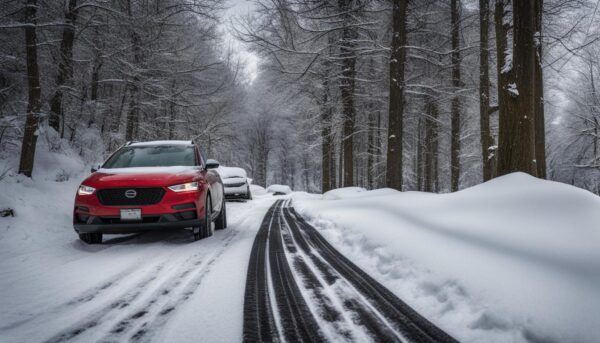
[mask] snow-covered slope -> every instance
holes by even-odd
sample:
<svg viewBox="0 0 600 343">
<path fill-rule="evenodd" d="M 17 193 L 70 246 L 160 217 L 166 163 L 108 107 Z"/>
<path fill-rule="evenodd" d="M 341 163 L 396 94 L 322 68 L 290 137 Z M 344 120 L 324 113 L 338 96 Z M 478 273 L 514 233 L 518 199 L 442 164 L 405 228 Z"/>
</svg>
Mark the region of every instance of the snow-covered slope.
<svg viewBox="0 0 600 343">
<path fill-rule="evenodd" d="M 540 180 L 517 172 L 456 193 L 439 195 L 415 192 L 399 192 L 389 189 L 361 192 L 355 190 L 337 191 L 334 198 L 295 194 L 295 204 L 302 214 L 308 217 L 334 245 L 418 310 L 461 340 L 482 342 L 543 341 L 595 342 L 600 335 L 600 198 L 584 190 L 558 183 Z"/>
</svg>

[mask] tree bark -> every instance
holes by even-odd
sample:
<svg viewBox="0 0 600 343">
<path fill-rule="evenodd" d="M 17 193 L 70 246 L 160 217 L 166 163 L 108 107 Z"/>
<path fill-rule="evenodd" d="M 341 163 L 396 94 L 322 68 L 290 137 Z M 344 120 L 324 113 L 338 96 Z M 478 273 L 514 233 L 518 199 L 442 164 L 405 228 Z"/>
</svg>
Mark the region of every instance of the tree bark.
<svg viewBox="0 0 600 343">
<path fill-rule="evenodd" d="M 493 145 L 493 141 L 490 130 L 490 108 L 489 101 L 490 97 L 489 58 L 489 0 L 479 0 L 480 42 L 480 76 L 479 85 L 480 107 L 480 136 L 482 159 L 483 182 L 487 181 L 492 178 L 492 159 L 490 155 L 490 149 Z"/>
<path fill-rule="evenodd" d="M 322 150 L 322 191 L 323 193 L 331 189 L 331 176 L 332 154 L 332 144 L 333 146 L 331 131 L 331 107 L 329 103 L 329 77 L 327 74 L 323 80 L 323 94 L 321 114 L 321 128 Z"/>
<path fill-rule="evenodd" d="M 340 93 L 342 101 L 342 108 L 344 121 L 343 126 L 343 186 L 346 187 L 354 186 L 354 163 L 353 158 L 354 118 L 355 114 L 354 103 L 355 79 L 356 55 L 354 51 L 354 45 L 353 41 L 355 34 L 347 21 L 342 33 L 342 40 L 340 50 L 340 56 L 342 60 L 342 68 L 340 86 Z M 350 8 L 346 0 L 340 0 L 340 9 L 347 12 Z"/>
<path fill-rule="evenodd" d="M 27 0 L 25 11 L 26 20 L 29 25 L 25 29 L 28 88 L 28 99 L 27 114 L 21 150 L 19 169 L 19 173 L 31 178 L 33 171 L 39 121 L 39 113 L 41 106 L 41 94 L 37 56 L 37 37 L 36 32 L 37 0 Z"/>
<path fill-rule="evenodd" d="M 368 132 L 367 162 L 367 188 L 371 189 L 375 188 L 374 183 L 375 178 L 374 175 L 374 158 L 376 153 L 375 148 L 375 130 L 374 126 L 376 125 L 373 110 L 370 106 L 369 108 L 368 119 L 368 127 L 367 134 Z"/>
<path fill-rule="evenodd" d="M 426 147 L 424 191 L 427 192 L 434 192 L 437 188 L 437 184 L 438 142 L 438 110 L 437 105 L 433 96 L 428 96 L 427 99 L 425 111 L 427 115 L 426 124 L 425 141 Z"/>
<path fill-rule="evenodd" d="M 64 119 L 64 115 L 62 106 L 63 94 L 63 87 L 72 78 L 73 70 L 73 48 L 75 33 L 75 25 L 76 15 L 75 8 L 77 4 L 77 0 L 65 0 L 68 1 L 64 15 L 65 23 L 62 34 L 62 39 L 61 43 L 57 77 L 55 86 L 56 88 L 50 102 L 50 111 L 48 119 L 48 125 L 59 132 L 61 123 Z"/>
<path fill-rule="evenodd" d="M 403 168 L 403 128 L 404 106 L 404 87 L 406 51 L 405 47 L 407 39 L 406 34 L 406 24 L 407 0 L 393 0 L 393 30 L 390 61 L 390 79 L 388 133 L 388 140 L 386 170 L 386 186 L 395 189 L 402 190 Z"/>
<path fill-rule="evenodd" d="M 542 61 L 542 24 L 543 0 L 535 0 L 535 13 L 534 17 L 536 34 L 535 41 L 536 50 L 535 55 L 535 85 L 534 90 L 535 112 L 534 121 L 535 119 L 535 156 L 537 171 L 537 177 L 546 179 L 546 168 L 545 135 L 544 95 Z"/>
<path fill-rule="evenodd" d="M 513 172 L 524 172 L 536 176 L 537 172 L 535 160 L 535 109 L 534 92 L 536 81 L 535 65 L 536 59 L 536 47 L 534 43 L 534 37 L 536 29 L 534 18 L 535 12 L 535 1 L 513 1 L 513 69 L 512 78 L 514 82 L 509 85 L 509 91 L 515 102 L 514 110 L 507 113 L 505 117 L 500 117 L 500 127 L 498 161 L 498 174 L 503 175 Z"/>
<path fill-rule="evenodd" d="M 451 190 L 456 192 L 459 188 L 460 174 L 460 117 L 461 106 L 459 97 L 456 93 L 452 98 L 451 107 Z M 460 70 L 461 66 L 460 47 L 460 5 L 459 0 L 451 0 L 451 30 L 452 52 L 451 56 L 452 62 L 452 85 L 455 93 L 461 88 L 461 75 Z"/>
<path fill-rule="evenodd" d="M 507 65 L 506 55 L 508 47 L 508 38 L 510 27 L 510 23 L 505 18 L 507 10 L 508 4 L 507 0 L 496 0 L 494 15 L 494 21 L 496 40 L 496 47 L 497 61 L 496 65 L 497 69 L 497 80 L 499 128 L 501 132 L 506 132 L 507 128 L 502 127 L 507 121 L 508 113 L 513 110 L 514 104 L 514 99 L 508 91 L 509 83 L 512 77 L 512 67 Z M 492 178 L 498 175 L 497 165 L 498 165 L 498 148 L 491 151 L 493 168 L 492 169 Z"/>
</svg>

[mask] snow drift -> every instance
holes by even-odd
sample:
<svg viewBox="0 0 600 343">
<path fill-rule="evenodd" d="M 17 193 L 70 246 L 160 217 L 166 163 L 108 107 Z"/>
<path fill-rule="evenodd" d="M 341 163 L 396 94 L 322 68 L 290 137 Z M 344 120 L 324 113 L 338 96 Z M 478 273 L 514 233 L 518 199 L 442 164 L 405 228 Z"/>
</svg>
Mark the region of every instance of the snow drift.
<svg viewBox="0 0 600 343">
<path fill-rule="evenodd" d="M 459 192 L 448 194 L 434 194 L 414 192 L 399 192 L 389 189 L 371 191 L 339 190 L 332 196 L 295 195 L 295 204 L 301 213 L 311 218 L 313 222 L 334 245 L 419 311 L 462 341 L 551 341 L 594 342 L 600 334 L 600 198 L 586 191 L 564 184 L 536 179 L 523 173 L 514 173 Z"/>
</svg>

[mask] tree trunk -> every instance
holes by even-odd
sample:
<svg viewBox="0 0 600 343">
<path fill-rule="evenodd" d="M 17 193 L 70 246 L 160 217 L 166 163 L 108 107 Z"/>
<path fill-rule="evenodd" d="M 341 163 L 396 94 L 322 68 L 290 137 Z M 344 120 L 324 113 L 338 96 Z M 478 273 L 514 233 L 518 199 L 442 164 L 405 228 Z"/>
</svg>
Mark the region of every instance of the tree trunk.
<svg viewBox="0 0 600 343">
<path fill-rule="evenodd" d="M 64 16 L 65 22 L 63 29 L 56 83 L 56 88 L 53 96 L 50 102 L 50 111 L 48 119 L 49 126 L 55 129 L 59 133 L 61 120 L 65 120 L 62 106 L 63 92 L 63 87 L 72 78 L 73 68 L 73 46 L 75 34 L 75 26 L 76 15 L 75 8 L 78 0 L 68 0 Z"/>
<path fill-rule="evenodd" d="M 138 99 L 143 93 L 140 88 L 141 84 L 140 76 L 138 74 L 140 70 L 133 70 L 133 76 L 129 111 L 127 116 L 126 133 L 126 141 L 131 141 L 135 139 L 139 120 L 139 113 L 140 99 Z M 132 46 L 133 58 L 133 66 L 137 69 L 142 67 L 142 55 L 140 37 L 133 26 L 131 29 L 130 36 Z M 129 0 L 128 3 L 128 15 L 130 19 L 134 21 L 131 1 Z"/>
<path fill-rule="evenodd" d="M 406 54 L 406 24 L 407 0 L 393 0 L 393 29 L 390 62 L 390 78 L 388 132 L 388 141 L 386 169 L 386 185 L 392 189 L 402 190 L 403 166 L 403 128 L 404 106 L 404 73 Z"/>
<path fill-rule="evenodd" d="M 41 94 L 37 56 L 37 38 L 36 34 L 37 0 L 27 0 L 25 12 L 27 23 L 31 25 L 25 28 L 25 30 L 28 88 L 28 101 L 27 114 L 22 144 L 19 168 L 19 173 L 31 178 L 33 170 L 37 138 L 37 133 L 39 122 L 39 113 L 41 105 L 40 100 Z"/>
<path fill-rule="evenodd" d="M 351 41 L 353 34 L 350 28 L 343 29 L 343 38 L 341 50 L 342 64 L 342 76 L 340 84 L 340 92 L 342 100 L 343 114 L 344 119 L 343 130 L 343 186 L 346 187 L 354 186 L 354 177 L 353 168 L 354 164 L 353 157 L 354 115 L 355 66 L 356 64 L 356 56 L 353 50 L 353 44 Z"/>
<path fill-rule="evenodd" d="M 498 175 L 503 175 L 513 172 L 525 172 L 535 176 L 537 172 L 535 161 L 535 109 L 534 92 L 536 81 L 535 67 L 536 59 L 536 47 L 534 43 L 534 38 L 536 27 L 534 20 L 535 10 L 535 3 L 528 1 L 513 1 L 513 71 L 512 75 L 513 83 L 509 84 L 510 97 L 514 98 L 514 110 L 508 111 L 504 117 L 500 116 L 500 127 L 498 161 Z"/>
<path fill-rule="evenodd" d="M 535 112 L 534 118 L 535 122 L 535 152 L 537 172 L 537 177 L 546 179 L 546 163 L 545 140 L 545 126 L 544 103 L 543 73 L 542 68 L 542 24 L 543 0 L 535 0 L 535 15 L 534 15 L 536 35 L 535 42 L 536 46 L 535 59 L 535 85 L 534 90 Z"/>
<path fill-rule="evenodd" d="M 102 64 L 100 55 L 100 51 L 97 51 L 92 70 L 91 88 L 90 93 L 90 101 L 93 107 L 88 123 L 88 128 L 95 122 L 95 118 L 97 105 L 99 84 L 99 75 Z"/>
<path fill-rule="evenodd" d="M 460 169 L 460 116 L 461 106 L 459 97 L 456 93 L 452 98 L 451 107 L 451 191 L 456 191 L 459 189 Z M 451 56 L 452 64 L 452 85 L 455 93 L 461 88 L 461 75 L 460 70 L 461 66 L 460 49 L 460 5 L 459 0 L 451 0 L 451 30 L 452 52 Z"/>
<path fill-rule="evenodd" d="M 509 83 L 512 77 L 512 67 L 507 65 L 506 55 L 508 47 L 508 38 L 510 27 L 509 21 L 505 19 L 507 8 L 508 0 L 496 0 L 494 15 L 494 19 L 496 40 L 497 68 L 497 89 L 499 121 L 499 126 L 504 125 L 507 121 L 508 113 L 513 110 L 514 104 L 514 99 L 508 91 Z M 489 152 L 492 156 L 492 178 L 498 175 L 497 167 L 498 163 L 498 148 Z M 506 128 L 500 128 L 500 131 L 506 132 Z"/>
<path fill-rule="evenodd" d="M 423 179 L 424 175 L 423 162 L 423 156 L 425 152 L 423 148 L 423 139 L 422 135 L 423 119 L 420 115 L 418 119 L 417 130 L 416 142 L 415 165 L 415 171 L 417 178 L 417 190 L 422 192 L 423 186 Z"/>
<path fill-rule="evenodd" d="M 489 101 L 490 97 L 489 58 L 489 35 L 488 31 L 489 27 L 489 0 L 479 0 L 480 42 L 480 75 L 479 86 L 480 108 L 480 136 L 482 159 L 483 182 L 487 181 L 492 178 L 492 158 L 490 158 L 490 148 L 493 144 L 493 140 L 491 136 L 490 125 L 490 110 Z"/>
<path fill-rule="evenodd" d="M 433 96 L 428 96 L 425 110 L 427 114 L 425 140 L 426 147 L 424 191 L 427 192 L 433 192 L 437 186 L 437 163 L 438 157 L 437 152 L 438 146 L 437 142 L 438 138 L 438 112 L 437 105 Z"/>
<path fill-rule="evenodd" d="M 374 159 L 376 151 L 375 150 L 375 131 L 374 126 L 376 125 L 373 110 L 372 108 L 369 108 L 368 119 L 368 128 L 367 132 L 368 134 L 367 161 L 367 189 L 374 189 Z"/>
<path fill-rule="evenodd" d="M 329 103 L 329 78 L 328 74 L 323 81 L 323 100 L 321 112 L 321 128 L 322 150 L 322 193 L 331 190 L 331 176 L 332 154 L 331 116 L 331 107 Z"/>
</svg>

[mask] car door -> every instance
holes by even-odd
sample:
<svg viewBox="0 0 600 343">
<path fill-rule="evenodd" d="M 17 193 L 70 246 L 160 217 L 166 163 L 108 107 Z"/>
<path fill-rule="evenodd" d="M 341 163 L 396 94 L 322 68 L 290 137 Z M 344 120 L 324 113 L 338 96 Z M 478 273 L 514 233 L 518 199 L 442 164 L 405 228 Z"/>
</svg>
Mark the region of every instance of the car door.
<svg viewBox="0 0 600 343">
<path fill-rule="evenodd" d="M 219 175 L 215 170 L 207 169 L 200 149 L 196 145 L 197 154 L 203 170 L 203 174 L 209 186 L 210 194 L 211 196 L 212 208 L 214 215 L 218 214 L 221 210 L 224 195 L 222 182 Z"/>
</svg>

